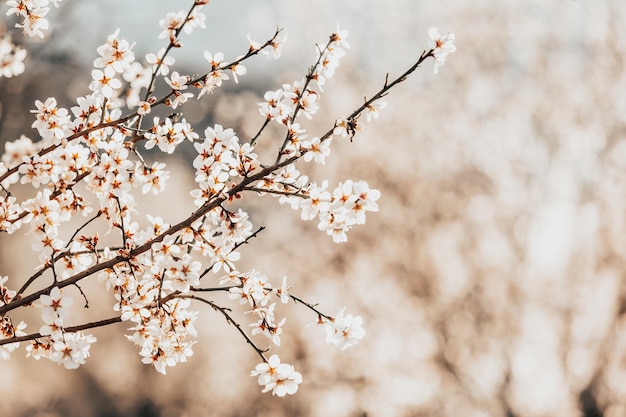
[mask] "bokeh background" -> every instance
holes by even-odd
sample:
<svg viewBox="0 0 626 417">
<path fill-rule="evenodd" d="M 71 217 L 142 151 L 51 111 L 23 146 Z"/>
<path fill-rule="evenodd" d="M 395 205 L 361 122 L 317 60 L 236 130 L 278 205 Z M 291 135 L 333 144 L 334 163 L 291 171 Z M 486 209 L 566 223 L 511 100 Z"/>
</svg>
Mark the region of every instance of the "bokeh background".
<svg viewBox="0 0 626 417">
<path fill-rule="evenodd" d="M 387 98 L 388 108 L 351 143 L 335 141 L 333 154 L 324 167 L 301 167 L 315 180 L 363 179 L 382 192 L 379 213 L 369 216 L 367 224 L 350 232 L 348 243 L 339 245 L 271 198 L 251 199 L 244 205 L 256 226 L 268 227 L 245 251 L 240 269 L 260 268 L 277 283 L 287 274 L 296 292 L 331 314 L 344 307 L 363 316 L 368 334 L 362 343 L 342 353 L 325 344 L 320 330 L 304 326 L 316 318 L 298 306 L 286 306 L 287 332 L 278 353 L 302 372 L 305 380 L 296 396 L 282 399 L 260 394 L 256 381 L 247 375 L 258 359 L 223 318 L 201 307 L 200 337 L 190 362 L 171 369 L 165 377 L 141 363 L 134 346 L 123 338 L 124 325 L 93 331 L 98 340 L 86 365 L 73 372 L 51 363 L 23 358 L 23 348 L 0 366 L 0 415 L 27 417 L 88 416 L 101 417 L 245 416 L 626 417 L 626 83 L 626 3 L 620 0 L 430 1 L 319 0 L 315 2 L 266 0 L 215 1 L 206 8 L 208 29 L 182 38 L 184 47 L 175 53 L 178 72 L 201 73 L 205 67 L 202 52 L 207 49 L 233 59 L 247 49 L 246 34 L 263 41 L 279 26 L 290 36 L 280 62 L 259 58 L 248 64 L 249 76 L 190 106 L 185 115 L 199 131 L 212 122 L 235 128 L 241 138 L 251 137 L 263 122 L 255 109 L 264 92 L 302 77 L 314 57 L 313 42 L 323 42 L 339 23 L 350 31 L 351 50 L 321 96 L 322 111 L 308 127 L 312 134 L 326 132 L 336 117 L 345 115 L 380 88 L 388 71 L 392 77 L 412 65 L 426 45 L 428 27 L 456 33 L 458 50 L 435 77 L 430 60 Z M 66 0 L 51 19 L 52 33 L 47 43 L 29 43 L 28 73 L 12 80 L 0 79 L 0 137 L 3 142 L 29 133 L 34 100 L 54 96 L 66 107 L 87 91 L 89 69 L 97 46 L 117 28 L 131 42 L 138 57 L 161 48 L 157 19 L 188 4 L 152 0 L 85 2 Z M 144 209 L 174 222 L 192 211 L 187 192 L 192 187 L 190 162 L 182 154 L 167 160 L 174 174 L 167 195 L 142 202 Z M 27 238 L 0 237 L 0 274 L 18 283 L 37 264 Z M 110 315 L 111 300 L 95 298 L 85 317 Z M 275 139 L 266 135 L 261 146 L 275 146 Z M 85 290 L 96 294 L 98 283 L 86 283 Z"/>
</svg>

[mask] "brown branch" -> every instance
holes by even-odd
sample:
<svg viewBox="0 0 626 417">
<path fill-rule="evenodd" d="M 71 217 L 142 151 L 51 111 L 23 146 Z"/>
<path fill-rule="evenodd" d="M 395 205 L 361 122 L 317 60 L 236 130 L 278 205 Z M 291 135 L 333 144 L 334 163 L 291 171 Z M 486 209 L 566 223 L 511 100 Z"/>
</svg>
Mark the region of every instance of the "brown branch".
<svg viewBox="0 0 626 417">
<path fill-rule="evenodd" d="M 71 141 L 89 134 L 90 133 L 108 127 L 114 127 L 127 121 L 136 116 L 138 114 L 135 112 L 128 115 L 117 120 L 99 124 L 73 134 L 66 138 L 62 143 Z M 2 182 L 11 175 L 17 172 L 20 166 L 24 165 L 26 162 L 22 162 L 10 169 L 4 174 L 0 176 L 0 182 Z M 41 156 L 45 155 L 53 151 L 63 145 L 59 144 L 60 145 L 52 145 L 38 152 L 36 155 Z"/>
<path fill-rule="evenodd" d="M 132 250 L 126 255 L 119 255 L 109 260 L 93 266 L 73 276 L 20 299 L 16 299 L 0 308 L 0 316 L 4 315 L 9 311 L 24 305 L 30 304 L 44 294 L 48 294 L 55 286 L 61 288 L 73 284 L 102 270 L 112 268 L 119 263 L 127 261 L 151 249 L 153 243 L 162 241 L 167 235 L 172 235 L 189 226 L 206 214 L 223 203 L 227 199 L 246 189 L 248 185 L 263 178 L 273 172 L 298 160 L 302 156 L 293 156 L 285 160 L 277 162 L 270 166 L 264 168 L 255 174 L 245 178 L 228 191 L 225 196 L 216 197 L 208 201 L 194 212 L 186 219 L 171 227 L 155 238 Z M 385 95 L 392 88 L 403 81 L 418 68 L 421 63 L 433 55 L 433 50 L 423 52 L 418 61 L 400 76 L 390 83 L 386 80 L 384 86 L 368 100 L 351 114 L 347 119 L 352 119 L 356 117 L 371 104 Z M 73 134 L 70 138 L 82 136 L 83 134 L 128 120 L 132 115 L 124 118 L 88 129 L 81 134 Z M 324 140 L 333 134 L 333 127 L 319 139 Z M 300 300 L 296 300 L 310 307 L 310 305 Z M 9 173 L 0 178 L 2 181 Z M 14 168 L 10 174 L 18 168 Z"/>
<path fill-rule="evenodd" d="M 263 169 L 254 175 L 243 179 L 242 181 L 227 192 L 227 196 L 222 196 L 206 202 L 203 206 L 198 209 L 186 219 L 171 227 L 151 240 L 136 248 L 130 251 L 125 255 L 119 255 L 107 261 L 102 262 L 91 267 L 66 279 L 27 296 L 15 300 L 5 305 L 0 307 L 0 316 L 18 307 L 30 304 L 39 298 L 42 294 L 48 294 L 55 286 L 61 288 L 71 285 L 96 273 L 103 270 L 112 268 L 119 263 L 125 262 L 151 249 L 152 244 L 161 241 L 167 236 L 172 235 L 189 226 L 209 212 L 227 200 L 228 196 L 232 196 L 242 191 L 248 184 L 261 179 L 270 173 L 278 169 L 295 162 L 296 156 L 277 164 Z"/>
<path fill-rule="evenodd" d="M 404 81 L 428 58 L 433 56 L 434 49 L 432 50 L 422 52 L 418 60 L 407 70 L 401 75 L 390 83 L 388 81 L 389 74 L 386 75 L 385 83 L 382 88 L 369 99 L 366 99 L 364 103 L 360 107 L 353 111 L 350 115 L 346 117 L 346 120 L 354 120 L 367 108 L 376 101 L 387 95 L 387 94 L 391 88 Z M 319 138 L 321 142 L 332 136 L 335 126 L 334 126 Z"/>
<path fill-rule="evenodd" d="M 311 198 L 307 195 L 299 194 L 297 192 L 301 190 L 291 191 L 284 191 L 280 190 L 266 189 L 251 186 L 249 187 L 245 187 L 244 191 L 251 191 L 259 193 L 274 194 L 272 195 L 290 196 L 299 197 L 305 199 Z"/>
<path fill-rule="evenodd" d="M 120 316 L 88 323 L 81 325 L 68 327 L 64 327 L 63 331 L 67 333 L 71 333 L 93 328 L 101 327 L 112 324 L 117 323 L 122 321 Z M 0 340 L 0 346 L 7 344 L 16 343 L 37 339 L 37 338 L 48 337 L 42 335 L 39 333 L 34 333 L 28 335 L 22 336 L 18 336 L 10 338 Z"/>
</svg>

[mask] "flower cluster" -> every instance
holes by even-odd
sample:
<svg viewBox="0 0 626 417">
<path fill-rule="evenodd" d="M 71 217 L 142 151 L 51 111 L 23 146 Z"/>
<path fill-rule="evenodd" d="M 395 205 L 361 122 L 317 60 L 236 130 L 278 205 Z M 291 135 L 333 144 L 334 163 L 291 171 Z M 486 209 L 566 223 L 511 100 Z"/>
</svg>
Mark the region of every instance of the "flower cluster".
<svg viewBox="0 0 626 417">
<path fill-rule="evenodd" d="M 0 38 L 0 77 L 10 78 L 19 75 L 24 72 L 25 68 L 24 61 L 28 52 L 14 43 L 9 35 L 6 35 Z"/>
<path fill-rule="evenodd" d="M 244 177 L 258 167 L 257 156 L 254 152 L 254 147 L 249 144 L 240 144 L 239 140 L 232 129 L 225 129 L 220 125 L 216 125 L 212 128 L 208 127 L 204 133 L 205 137 L 202 142 L 198 142 L 194 144 L 196 150 L 198 154 L 193 163 L 196 173 L 195 181 L 199 187 L 191 192 L 197 206 L 201 206 L 216 196 L 228 198 L 229 184 L 232 179 Z"/>
<path fill-rule="evenodd" d="M 249 312 L 258 316 L 258 321 L 250 325 L 253 328 L 252 335 L 262 334 L 273 342 L 276 346 L 280 346 L 280 336 L 286 317 L 276 322 L 274 313 L 276 305 L 275 303 L 269 304 L 272 299 L 272 294 L 279 294 L 281 302 L 286 303 L 289 301 L 286 276 L 283 280 L 283 284 L 280 289 L 273 290 L 266 276 L 257 271 L 251 271 L 250 273 L 242 274 L 231 274 L 221 283 L 231 283 L 229 298 L 237 301 L 241 304 L 250 306 Z"/>
<path fill-rule="evenodd" d="M 303 137 L 297 135 L 299 125 L 292 126 L 299 111 L 310 120 L 319 108 L 317 101 L 320 95 L 310 87 L 310 81 L 315 81 L 320 90 L 325 83 L 327 79 L 333 76 L 341 58 L 345 55 L 345 50 L 349 45 L 346 40 L 347 31 L 338 29 L 331 37 L 327 45 L 318 45 L 317 50 L 318 54 L 315 65 L 305 79 L 297 81 L 292 84 L 284 84 L 280 89 L 266 92 L 264 96 L 265 101 L 259 104 L 259 112 L 269 120 L 274 120 L 289 127 L 291 132 L 295 132 L 290 145 L 295 145 Z M 273 45 L 275 57 L 277 54 L 277 46 Z M 278 46 L 283 44 L 279 41 Z"/>
<path fill-rule="evenodd" d="M 165 18 L 164 18 L 159 21 L 159 26 L 164 30 L 159 34 L 159 39 L 168 38 L 171 44 L 179 46 L 178 35 L 182 29 L 187 34 L 191 34 L 195 28 L 205 28 L 206 17 L 204 13 L 200 12 L 198 8 L 193 8 L 190 13 L 184 10 L 168 13 Z M 195 2 L 197 6 L 208 4 L 208 1 Z"/>
<path fill-rule="evenodd" d="M 169 301 L 158 311 L 164 314 L 156 315 L 150 313 L 149 309 L 139 307 L 137 302 L 130 307 L 125 305 L 122 311 L 122 320 L 135 321 L 137 325 L 129 329 L 135 332 L 131 335 L 126 337 L 140 347 L 140 354 L 143 363 L 153 365 L 157 371 L 166 374 L 166 366 L 174 366 L 180 362 L 186 362 L 188 357 L 193 354 L 192 347 L 195 341 L 189 341 L 189 337 L 197 335 L 193 323 L 197 317 L 197 313 L 189 310 L 190 300 L 179 299 Z M 159 290 L 154 287 L 151 295 L 154 299 Z M 139 296 L 137 293 L 134 297 L 149 299 L 150 295 Z"/>
<path fill-rule="evenodd" d="M 356 344 L 365 336 L 366 332 L 362 326 L 364 320 L 359 316 L 354 316 L 350 314 L 345 315 L 345 308 L 343 308 L 334 318 L 328 318 L 320 316 L 318 321 L 318 325 L 322 326 L 326 333 L 326 342 L 335 346 L 341 350 L 344 350 Z"/>
<path fill-rule="evenodd" d="M 0 163 L 0 232 L 15 233 L 23 229 L 35 237 L 33 249 L 39 256 L 39 266 L 18 291 L 7 288 L 9 277 L 0 278 L 0 356 L 6 358 L 26 339 L 28 356 L 46 358 L 72 369 L 84 363 L 96 339 L 82 330 L 120 322 L 129 325 L 127 338 L 137 346 L 141 360 L 165 375 L 167 368 L 188 360 L 196 342 L 197 303 L 210 307 L 235 327 L 263 360 L 252 372 L 264 391 L 280 396 L 296 393 L 303 376 L 276 354 L 267 357 L 254 338 L 261 335 L 278 348 L 287 318 L 277 314 L 277 305 L 291 300 L 310 309 L 324 328 L 327 342 L 344 351 L 364 337 L 363 318 L 340 311 L 334 318 L 320 312 L 315 306 L 294 295 L 285 277 L 278 287 L 261 271 L 239 271 L 240 248 L 264 228 L 255 229 L 247 212 L 236 205 L 245 194 L 271 195 L 300 212 L 302 220 L 318 220 L 318 228 L 338 242 L 346 242 L 349 229 L 366 221 L 366 212 L 377 212 L 380 193 L 363 181 L 345 180 L 330 190 L 326 179 L 320 184 L 299 173 L 297 161 L 324 163 L 331 151 L 332 139 L 351 138 L 364 127 L 358 120 L 363 114 L 368 122 L 378 118 L 386 104 L 379 99 L 430 56 L 440 66 L 453 48 L 453 34 L 441 39 L 404 74 L 385 86 L 348 116 L 337 120 L 326 133 L 310 137 L 300 123 L 302 117 L 312 119 L 319 109 L 322 86 L 334 74 L 348 47 L 347 31 L 337 28 L 326 44 L 317 45 L 315 61 L 304 78 L 266 93 L 259 107 L 262 127 L 254 138 L 242 141 L 233 130 L 218 124 L 204 128 L 202 138 L 181 114 L 146 118 L 157 105 L 179 110 L 197 93 L 198 98 L 247 73 L 244 61 L 260 53 L 277 59 L 287 38 L 281 29 L 263 44 L 250 40 L 247 52 L 229 63 L 221 52 L 204 52 L 208 65 L 205 74 L 189 76 L 172 69 L 176 61 L 169 55 L 170 49 L 181 46 L 178 36 L 206 26 L 206 17 L 200 10 L 209 0 L 195 0 L 189 11 L 170 12 L 159 23 L 168 46 L 145 56 L 145 62 L 136 60 L 132 45 L 116 31 L 98 48 L 89 86 L 91 93 L 77 99 L 70 109 L 59 107 L 55 97 L 35 101 L 33 128 L 38 132 L 38 141 L 24 136 L 6 144 Z M 136 216 L 136 192 L 160 194 L 171 176 L 164 161 L 146 162 L 143 152 L 173 154 L 184 141 L 191 142 L 197 154 L 194 159 L 195 184 L 190 192 L 196 208 L 176 224 L 167 224 L 155 213 Z M 70 327 L 72 297 L 66 293 L 75 287 L 88 305 L 78 282 L 94 275 L 111 294 L 114 318 Z M 9 1 L 12 13 L 25 17 L 24 31 L 38 35 L 45 26 L 48 0 Z M 14 326 L 7 313 L 27 304 L 42 308 L 40 333 L 25 335 L 25 322 Z M 286 133 L 275 145 L 275 158 L 265 161 L 254 150 L 260 139 L 267 125 L 274 120 Z M 253 318 L 246 328 L 240 324 L 231 309 L 202 296 L 206 292 L 225 294 L 224 299 L 246 307 L 245 314 Z M 85 229 L 91 222 L 99 222 L 108 229 L 107 243 Z M 16 182 L 33 188 L 21 201 L 9 191 Z M 39 290 L 28 290 L 34 282 L 49 277 L 54 283 Z M 66 233 L 69 220 L 84 218 L 83 223 L 72 233 Z M 155 94 L 157 81 L 168 90 L 160 99 Z M 19 68 L 11 63 L 10 75 L 16 75 Z M 431 30 L 431 39 L 440 38 Z M 13 48 L 15 56 L 24 54 Z M 210 283 L 211 274 L 218 279 Z"/>
<path fill-rule="evenodd" d="M 267 362 L 263 362 L 257 365 L 251 373 L 251 376 L 257 376 L 259 385 L 264 386 L 263 392 L 271 391 L 273 395 L 282 397 L 288 394 L 294 394 L 297 390 L 299 385 L 302 381 L 302 376 L 292 365 L 280 362 L 278 355 L 272 355 Z"/>
<path fill-rule="evenodd" d="M 41 294 L 38 305 L 42 310 L 41 317 L 44 323 L 38 333 L 42 336 L 35 342 L 30 344 L 27 348 L 28 355 L 36 359 L 45 358 L 62 365 L 68 369 L 75 369 L 84 364 L 89 354 L 90 347 L 97 339 L 91 335 L 85 334 L 81 331 L 69 332 L 64 331 L 64 321 L 69 315 L 69 309 L 75 300 L 68 296 L 64 296 L 58 287 L 54 287 L 49 294 Z"/>
<path fill-rule="evenodd" d="M 69 333 L 63 333 L 62 339 L 53 342 L 53 337 L 35 340 L 26 349 L 29 356 L 35 359 L 46 358 L 56 363 L 61 364 L 67 369 L 75 369 L 84 364 L 89 354 L 90 347 L 97 339 L 90 335 L 86 335 L 80 331 Z"/>
<path fill-rule="evenodd" d="M 63 0 L 8 0 L 7 3 L 9 9 L 6 14 L 10 16 L 14 14 L 22 18 L 22 23 L 16 23 L 16 27 L 23 29 L 23 33 L 31 37 L 37 36 L 41 38 L 45 37 L 43 31 L 48 29 L 49 23 L 45 18 L 49 11 L 49 3 L 52 2 L 55 7 L 58 7 L 58 3 Z"/>
<path fill-rule="evenodd" d="M 289 168 L 267 177 L 262 181 L 258 183 L 257 188 L 262 195 L 266 190 L 273 195 L 278 196 L 281 204 L 289 204 L 293 209 L 301 210 L 301 219 L 306 220 L 311 220 L 317 217 L 319 221 L 318 228 L 328 234 L 337 243 L 347 241 L 347 233 L 354 225 L 366 223 L 366 211 L 377 212 L 379 207 L 376 202 L 380 197 L 380 191 L 370 188 L 364 180 L 359 181 L 347 180 L 336 187 L 331 192 L 327 190 L 328 184 L 326 180 L 320 185 L 314 182 L 307 183 L 309 177 L 302 175 L 296 168 Z"/>
<path fill-rule="evenodd" d="M 162 123 L 159 117 L 153 118 L 153 125 L 148 132 L 143 135 L 146 140 L 145 145 L 145 149 L 152 149 L 156 144 L 161 151 L 169 154 L 173 153 L 178 145 L 186 139 L 193 141 L 198 136 L 184 118 L 179 122 L 175 122 L 170 118 L 165 118 Z"/>
</svg>

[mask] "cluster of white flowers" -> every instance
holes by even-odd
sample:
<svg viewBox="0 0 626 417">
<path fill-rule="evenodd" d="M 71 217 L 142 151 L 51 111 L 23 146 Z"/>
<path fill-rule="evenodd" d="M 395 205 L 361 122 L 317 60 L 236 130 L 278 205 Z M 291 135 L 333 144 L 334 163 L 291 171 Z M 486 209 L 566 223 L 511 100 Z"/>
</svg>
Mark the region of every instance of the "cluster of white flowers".
<svg viewBox="0 0 626 417">
<path fill-rule="evenodd" d="M 306 118 L 310 119 L 319 109 L 318 101 L 319 94 L 310 87 L 310 81 L 315 81 L 320 90 L 325 83 L 327 79 L 333 76 L 341 58 L 345 55 L 345 49 L 350 47 L 346 40 L 348 32 L 338 28 L 326 45 L 317 45 L 317 60 L 311 71 L 305 79 L 296 81 L 292 84 L 284 84 L 280 89 L 266 92 L 264 96 L 265 101 L 259 104 L 259 112 L 269 120 L 274 120 L 289 127 L 295 134 L 290 145 L 295 146 L 302 137 L 303 131 L 298 132 L 299 125 L 291 127 L 298 112 L 302 112 Z M 283 39 L 274 45 L 274 57 L 279 51 L 278 47 L 284 43 Z"/>
<path fill-rule="evenodd" d="M 157 311 L 164 313 L 157 316 L 145 307 L 138 307 L 148 300 L 154 302 L 158 294 L 158 288 L 147 289 L 140 286 L 140 290 L 146 294 L 134 294 L 134 304 L 122 307 L 122 321 L 130 320 L 138 324 L 128 330 L 134 330 L 133 335 L 126 337 L 140 347 L 140 353 L 143 363 L 153 365 L 157 371 L 166 374 L 166 366 L 174 366 L 178 363 L 184 362 L 193 354 L 192 347 L 195 341 L 189 341 L 190 336 L 196 337 L 197 333 L 193 325 L 198 313 L 187 309 L 192 301 L 183 299 L 170 300 Z"/>
<path fill-rule="evenodd" d="M 69 309 L 74 301 L 71 297 L 62 295 L 62 291 L 58 287 L 54 287 L 49 294 L 41 294 L 37 307 L 42 309 L 41 317 L 44 323 L 38 333 L 42 336 L 35 342 L 30 344 L 27 348 L 28 355 L 36 359 L 45 358 L 62 365 L 68 369 L 75 369 L 84 364 L 89 354 L 90 347 L 97 339 L 91 335 L 85 334 L 81 331 L 69 332 L 64 331 L 64 321 L 69 315 Z"/>
<path fill-rule="evenodd" d="M 10 16 L 14 14 L 23 19 L 21 23 L 16 23 L 16 27 L 23 29 L 23 33 L 31 37 L 37 36 L 44 39 L 43 31 L 48 29 L 49 23 L 45 17 L 50 10 L 48 6 L 51 2 L 56 8 L 61 0 L 8 0 L 7 3 L 9 9 L 6 14 Z"/>
<path fill-rule="evenodd" d="M 215 125 L 213 128 L 209 127 L 204 131 L 205 137 L 202 142 L 196 143 L 194 145 L 198 155 L 193 161 L 193 165 L 196 170 L 195 180 L 199 187 L 191 192 L 197 206 L 201 206 L 214 197 L 220 195 L 228 199 L 228 184 L 235 178 L 243 178 L 259 166 L 253 146 L 247 143 L 242 145 L 232 129 L 225 129 L 220 125 Z"/>
<path fill-rule="evenodd" d="M 308 183 L 308 177 L 300 174 L 300 172 L 292 165 L 274 174 L 269 175 L 257 184 L 257 188 L 262 195 L 266 191 L 278 197 L 281 204 L 289 204 L 293 209 L 301 210 L 301 219 L 306 220 L 319 219 L 318 228 L 332 237 L 336 243 L 347 241 L 347 233 L 354 225 L 366 223 L 366 212 L 378 212 L 378 206 L 376 202 L 380 197 L 380 192 L 374 189 L 370 189 L 368 183 L 362 180 L 355 182 L 349 179 L 339 185 L 331 191 L 327 191 L 328 183 L 325 179 L 320 186 L 314 182 Z"/>
<path fill-rule="evenodd" d="M 331 318 L 320 317 L 318 321 L 318 325 L 322 326 L 326 333 L 326 342 L 335 346 L 342 351 L 356 344 L 365 336 L 366 332 L 362 325 L 364 320 L 359 316 L 355 316 L 351 314 L 345 315 L 345 307 L 335 317 Z"/>
<path fill-rule="evenodd" d="M 10 78 L 19 75 L 24 72 L 25 68 L 24 61 L 28 52 L 14 43 L 9 35 L 6 35 L 0 38 L 0 77 Z"/>
<path fill-rule="evenodd" d="M 344 351 L 364 337 L 363 319 L 341 311 L 333 318 L 292 294 L 286 278 L 275 288 L 266 275 L 258 271 L 240 272 L 238 247 L 257 235 L 247 212 L 232 206 L 245 193 L 271 194 L 301 212 L 302 220 L 318 219 L 318 227 L 338 242 L 346 242 L 349 229 L 366 222 L 366 212 L 377 212 L 380 193 L 363 181 L 345 180 L 330 191 L 327 181 L 312 182 L 295 167 L 299 159 L 323 164 L 330 153 L 332 137 L 350 138 L 364 126 L 357 120 L 364 113 L 367 121 L 378 118 L 386 103 L 379 101 L 392 82 L 347 118 L 338 119 L 326 134 L 310 138 L 299 122 L 301 116 L 311 119 L 318 111 L 321 88 L 333 75 L 348 46 L 347 31 L 338 29 L 325 45 L 317 45 L 316 62 L 303 79 L 266 93 L 258 108 L 264 119 L 258 136 L 242 142 L 233 130 L 217 124 L 206 128 L 202 138 L 181 115 L 144 119 L 156 105 L 179 109 L 193 96 L 190 86 L 198 90 L 197 98 L 248 72 L 242 62 L 259 53 L 278 59 L 287 37 L 280 29 L 265 44 L 249 40 L 249 51 L 227 64 L 222 53 L 203 53 L 208 63 L 207 73 L 194 77 L 170 70 L 176 61 L 167 53 L 180 45 L 179 35 L 207 25 L 200 9 L 209 0 L 195 0 L 190 10 L 170 13 L 160 21 L 161 37 L 170 41 L 167 47 L 146 55 L 144 64 L 135 60 L 132 45 L 115 32 L 98 49 L 88 93 L 69 110 L 59 107 L 54 97 L 35 102 L 33 126 L 41 139 L 34 141 L 25 136 L 6 144 L 0 163 L 0 232 L 15 233 L 24 227 L 37 238 L 32 249 L 40 255 L 37 271 L 17 292 L 7 287 L 8 277 L 0 278 L 0 357 L 7 358 L 20 344 L 10 339 L 29 340 L 28 356 L 46 358 L 72 369 L 84 363 L 96 338 L 81 331 L 119 321 L 131 324 L 127 338 L 137 346 L 143 363 L 151 364 L 161 373 L 180 362 L 188 361 L 197 335 L 194 325 L 198 315 L 191 302 L 204 303 L 222 314 L 242 334 L 264 360 L 252 371 L 264 391 L 280 396 L 296 393 L 303 376 L 274 354 L 268 359 L 252 339 L 260 334 L 279 347 L 286 317 L 277 317 L 277 302 L 293 301 L 312 309 L 326 333 L 326 341 Z M 177 224 L 166 224 L 158 215 L 146 214 L 148 226 L 143 228 L 135 214 L 135 189 L 158 195 L 171 177 L 164 162 L 146 163 L 142 151 L 151 150 L 170 155 L 185 140 L 192 142 L 197 154 L 194 160 L 196 188 L 190 191 L 197 209 Z M 66 324 L 73 299 L 62 290 L 94 274 L 113 295 L 117 318 L 73 327 Z M 10 1 L 11 12 L 25 17 L 24 31 L 38 35 L 45 26 L 48 0 Z M 271 120 L 285 127 L 285 137 L 278 145 L 275 161 L 261 162 L 253 146 Z M 41 308 L 42 325 L 38 334 L 25 335 L 25 322 L 14 326 L 6 313 L 31 303 Z M 249 335 L 233 316 L 231 310 L 201 296 L 204 291 L 227 293 L 230 300 L 244 306 L 252 317 Z M 431 55 L 439 66 L 453 50 L 454 35 L 446 35 L 416 65 Z M 117 244 L 103 244 L 97 234 L 85 234 L 84 227 L 95 220 L 104 221 L 111 235 L 118 235 Z M 9 190 L 15 182 L 32 186 L 34 196 L 19 201 Z M 54 284 L 28 294 L 29 285 L 45 274 L 53 276 Z M 68 238 L 62 226 L 78 215 L 89 218 Z M 161 99 L 153 96 L 158 79 L 170 89 Z M 221 275 L 215 284 L 207 283 L 207 274 Z M 439 35 L 431 30 L 431 40 Z M 18 74 L 13 63 L 12 75 Z"/>
<path fill-rule="evenodd" d="M 173 122 L 171 118 L 165 118 L 162 123 L 159 117 L 153 118 L 153 125 L 149 132 L 145 132 L 144 136 L 147 140 L 145 143 L 145 149 L 152 149 L 156 144 L 161 151 L 169 154 L 173 153 L 178 145 L 186 139 L 192 141 L 198 137 L 198 134 L 194 132 L 190 125 L 184 118 L 179 122 Z"/>
<path fill-rule="evenodd" d="M 285 363 L 281 363 L 280 358 L 276 355 L 272 355 L 268 360 L 257 365 L 251 373 L 251 376 L 257 376 L 259 385 L 265 386 L 262 392 L 271 391 L 273 395 L 282 397 L 288 394 L 293 394 L 298 390 L 298 386 L 302 381 L 302 376 L 292 365 Z"/>
<path fill-rule="evenodd" d="M 165 18 L 161 19 L 158 23 L 163 30 L 158 37 L 161 39 L 168 38 L 171 44 L 179 46 L 178 35 L 182 29 L 186 34 L 191 34 L 195 28 L 206 28 L 206 17 L 204 13 L 200 12 L 198 8 L 194 8 L 190 13 L 184 10 L 168 13 Z M 208 1 L 195 1 L 197 6 L 208 4 Z"/>
</svg>

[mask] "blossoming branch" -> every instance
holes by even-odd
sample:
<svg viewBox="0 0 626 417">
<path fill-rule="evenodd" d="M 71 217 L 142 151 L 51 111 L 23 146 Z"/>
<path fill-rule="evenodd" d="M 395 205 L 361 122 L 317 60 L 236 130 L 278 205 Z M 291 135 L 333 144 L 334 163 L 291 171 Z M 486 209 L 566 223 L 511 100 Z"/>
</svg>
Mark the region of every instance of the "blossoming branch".
<svg viewBox="0 0 626 417">
<path fill-rule="evenodd" d="M 333 140 L 350 140 L 384 109 L 382 98 L 428 59 L 433 57 L 435 74 L 454 48 L 454 33 L 441 36 L 436 28 L 429 29 L 428 47 L 411 67 L 394 80 L 386 79 L 381 89 L 320 135 L 309 134 L 300 124 L 301 118 L 311 119 L 318 113 L 323 84 L 332 77 L 349 48 L 347 31 L 339 28 L 324 43 L 316 45 L 314 61 L 304 78 L 266 92 L 258 106 L 260 129 L 254 137 L 241 139 L 233 129 L 217 124 L 197 130 L 184 117 L 184 105 L 246 75 L 246 61 L 259 54 L 278 59 L 288 35 L 279 29 L 266 42 L 249 41 L 248 51 L 229 61 L 223 53 L 205 51 L 206 71 L 197 77 L 177 72 L 171 50 L 182 46 L 180 36 L 207 26 L 203 9 L 210 1 L 195 0 L 189 9 L 167 14 L 159 23 L 166 46 L 137 61 L 132 44 L 115 32 L 98 49 L 88 88 L 90 93 L 76 99 L 76 105 L 66 110 L 52 97 L 36 101 L 33 110 L 35 139 L 25 135 L 6 143 L 0 162 L 0 233 L 31 233 L 37 238 L 32 251 L 38 258 L 38 266 L 30 277 L 0 277 L 0 357 L 6 359 L 26 341 L 26 354 L 36 359 L 45 358 L 73 370 L 85 362 L 96 338 L 86 330 L 121 322 L 128 324 L 127 338 L 136 346 L 142 361 L 165 375 L 167 368 L 188 360 L 192 355 L 198 330 L 195 325 L 201 307 L 206 305 L 223 317 L 253 349 L 261 362 L 250 372 L 265 391 L 280 396 L 295 393 L 303 379 L 293 366 L 263 347 L 257 336 L 265 337 L 268 343 L 279 348 L 285 323 L 279 305 L 294 302 L 312 311 L 313 323 L 323 329 L 327 342 L 344 351 L 366 336 L 362 318 L 342 310 L 331 316 L 294 293 L 286 277 L 277 285 L 259 270 L 239 271 L 240 246 L 255 238 L 263 228 L 255 228 L 249 215 L 235 203 L 250 194 L 268 195 L 300 212 L 302 220 L 316 220 L 318 228 L 337 242 L 345 242 L 352 227 L 364 224 L 368 213 L 377 211 L 381 193 L 364 181 L 348 179 L 331 187 L 326 179 L 318 183 L 301 174 L 296 163 L 325 163 L 331 152 Z M 195 187 L 190 192 L 195 204 L 177 224 L 165 223 L 157 212 L 140 213 L 150 225 L 142 229 L 134 211 L 137 193 L 161 194 L 171 176 L 164 161 L 147 163 L 143 151 L 152 149 L 171 155 L 186 140 L 195 148 Z M 79 299 L 90 302 L 79 285 L 85 279 L 97 279 L 111 300 L 112 316 L 88 323 L 76 324 L 68 309 Z M 51 2 L 56 8 L 61 0 L 9 0 L 7 15 L 21 19 L 16 25 L 27 36 L 44 37 L 50 23 L 45 19 Z M 8 33 L 0 37 L 0 76 L 10 78 L 25 72 L 26 47 L 15 44 Z M 228 307 L 206 296 L 222 292 L 230 302 L 244 306 L 252 319 L 246 324 Z M 115 244 L 104 244 L 97 233 L 88 233 L 88 225 L 103 223 L 117 239 Z M 41 321 L 37 324 L 14 320 L 21 308 L 39 308 Z M 275 144 L 274 156 L 269 160 L 261 160 L 254 149 L 259 140 Z M 17 184 L 32 187 L 34 196 L 19 200 L 11 190 Z M 168 107 L 179 112 L 167 117 L 149 117 L 156 107 Z M 265 132 L 270 123 L 281 126 L 285 134 L 277 140 Z M 84 220 L 79 228 L 69 228 L 68 220 L 82 216 Z M 155 94 L 157 82 L 167 86 L 168 91 L 160 97 Z M 39 329 L 27 334 L 27 328 Z"/>
</svg>

